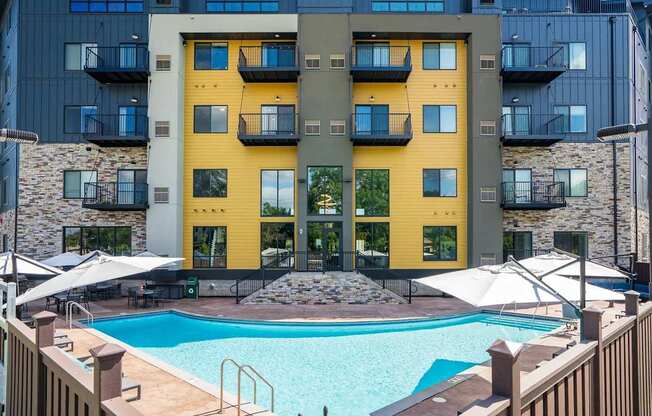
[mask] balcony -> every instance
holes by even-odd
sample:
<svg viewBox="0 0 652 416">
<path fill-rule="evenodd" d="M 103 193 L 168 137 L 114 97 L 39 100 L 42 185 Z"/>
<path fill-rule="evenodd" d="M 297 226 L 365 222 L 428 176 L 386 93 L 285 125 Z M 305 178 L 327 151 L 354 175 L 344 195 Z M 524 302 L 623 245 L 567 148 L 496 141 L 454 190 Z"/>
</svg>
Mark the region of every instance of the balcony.
<svg viewBox="0 0 652 416">
<path fill-rule="evenodd" d="M 412 138 L 411 115 L 408 113 L 389 113 L 381 114 L 359 113 L 352 114 L 352 124 L 351 139 L 353 145 L 400 146 L 406 146 Z"/>
<path fill-rule="evenodd" d="M 105 183 L 86 183 L 82 203 L 83 208 L 93 209 L 103 211 L 140 211 L 148 209 L 148 185 L 144 183 L 109 182 Z"/>
<path fill-rule="evenodd" d="M 298 128 L 298 114 L 294 113 L 248 113 L 239 115 L 238 139 L 246 146 L 295 146 L 299 141 Z"/>
<path fill-rule="evenodd" d="M 411 72 L 411 55 L 409 46 L 399 46 L 377 45 L 372 44 L 365 44 L 352 46 L 351 59 L 351 73 L 354 82 L 406 82 Z"/>
<path fill-rule="evenodd" d="M 564 131 L 565 119 L 563 115 L 518 114 L 505 114 L 501 117 L 502 127 L 501 141 L 506 146 L 549 146 L 564 139 Z"/>
<path fill-rule="evenodd" d="M 296 82 L 299 74 L 298 55 L 296 45 L 292 44 L 284 45 L 244 46 L 240 47 L 238 69 L 242 79 L 246 82 Z"/>
<path fill-rule="evenodd" d="M 566 71 L 567 67 L 564 61 L 563 47 L 536 47 L 528 45 L 515 45 L 503 46 L 502 53 L 502 69 L 501 73 L 504 82 L 527 83 L 548 83 L 561 75 Z"/>
<path fill-rule="evenodd" d="M 99 82 L 104 84 L 113 83 L 146 83 L 149 75 L 149 54 L 146 46 L 128 45 L 130 46 L 86 48 L 84 71 Z"/>
<path fill-rule="evenodd" d="M 502 201 L 501 205 L 504 209 L 511 210 L 546 210 L 565 207 L 566 203 L 563 182 L 502 182 Z"/>
<path fill-rule="evenodd" d="M 148 135 L 148 117 L 143 115 L 123 114 L 116 115 L 100 115 L 86 116 L 84 124 L 83 136 L 87 141 L 102 147 L 133 147 L 146 146 L 149 140 Z"/>
<path fill-rule="evenodd" d="M 629 0 L 502 0 L 502 8 L 504 14 L 527 14 L 534 13 L 538 14 L 547 13 L 553 14 L 590 13 L 629 13 L 633 16 L 636 16 Z"/>
</svg>

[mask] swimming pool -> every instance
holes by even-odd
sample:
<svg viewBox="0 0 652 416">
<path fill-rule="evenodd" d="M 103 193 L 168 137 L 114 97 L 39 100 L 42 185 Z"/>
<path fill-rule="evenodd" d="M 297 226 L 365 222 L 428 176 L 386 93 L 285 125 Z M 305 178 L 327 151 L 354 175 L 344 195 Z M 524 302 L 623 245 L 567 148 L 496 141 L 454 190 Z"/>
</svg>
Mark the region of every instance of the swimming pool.
<svg viewBox="0 0 652 416">
<path fill-rule="evenodd" d="M 259 321 L 239 321 L 204 319 L 175 312 L 165 312 L 140 316 L 99 319 L 93 324 L 94 328 L 210 383 L 219 384 L 219 364 L 226 357 L 253 366 L 273 384 L 276 390 L 276 415 L 295 416 L 300 413 L 305 416 L 321 415 L 322 406 L 328 406 L 330 416 L 354 416 L 364 415 L 449 378 L 457 373 L 489 359 L 486 349 L 498 338 L 520 342 L 524 342 L 557 328 L 560 322 L 481 313 L 449 318 L 393 322 L 330 324 L 274 323 Z M 235 394 L 235 370 L 225 376 L 225 389 Z M 267 391 L 259 387 L 259 404 L 269 407 Z M 244 389 L 244 396 L 250 398 L 250 390 Z"/>
</svg>

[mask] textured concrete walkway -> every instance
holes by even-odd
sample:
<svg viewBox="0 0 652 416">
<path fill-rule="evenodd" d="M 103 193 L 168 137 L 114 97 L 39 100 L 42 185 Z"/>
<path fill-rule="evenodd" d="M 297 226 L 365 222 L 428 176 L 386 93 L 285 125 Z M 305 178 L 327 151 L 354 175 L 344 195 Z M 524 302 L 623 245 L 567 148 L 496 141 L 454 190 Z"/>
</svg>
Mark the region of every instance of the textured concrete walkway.
<svg viewBox="0 0 652 416">
<path fill-rule="evenodd" d="M 405 299 L 388 290 L 384 289 L 370 279 L 361 274 L 353 272 L 327 272 L 325 273 L 289 273 L 276 280 L 265 288 L 254 293 L 243 300 L 243 304 L 323 305 L 332 304 L 401 304 L 406 303 Z"/>
</svg>

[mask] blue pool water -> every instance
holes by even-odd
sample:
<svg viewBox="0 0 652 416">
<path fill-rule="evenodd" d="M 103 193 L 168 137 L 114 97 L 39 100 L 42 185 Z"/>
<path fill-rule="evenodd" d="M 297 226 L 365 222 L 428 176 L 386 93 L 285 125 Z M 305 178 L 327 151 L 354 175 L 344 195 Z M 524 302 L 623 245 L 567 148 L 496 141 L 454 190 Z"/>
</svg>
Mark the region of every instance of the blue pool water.
<svg viewBox="0 0 652 416">
<path fill-rule="evenodd" d="M 489 359 L 486 349 L 498 338 L 520 342 L 528 341 L 558 327 L 560 322 L 520 318 L 483 313 L 440 319 L 394 322 L 348 324 L 305 324 L 201 319 L 173 312 L 135 317 L 114 318 L 94 321 L 95 328 L 176 367 L 218 386 L 219 380 L 219 365 L 226 356 L 239 362 L 252 365 L 274 385 L 276 390 L 276 413 L 281 416 L 319 416 L 324 405 L 329 407 L 329 416 L 355 416 L 364 415 L 449 378 L 459 372 Z M 225 378 L 226 390 L 235 393 L 235 371 L 230 371 Z M 268 394 L 262 386 L 259 390 L 259 404 L 269 407 Z M 247 387 L 245 397 L 252 393 Z"/>
</svg>

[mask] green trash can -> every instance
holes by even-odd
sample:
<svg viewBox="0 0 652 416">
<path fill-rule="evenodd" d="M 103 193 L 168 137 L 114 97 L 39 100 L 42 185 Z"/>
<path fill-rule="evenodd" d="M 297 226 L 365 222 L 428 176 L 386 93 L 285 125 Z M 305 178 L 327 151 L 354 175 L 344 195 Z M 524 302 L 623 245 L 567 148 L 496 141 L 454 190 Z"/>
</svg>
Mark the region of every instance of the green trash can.
<svg viewBox="0 0 652 416">
<path fill-rule="evenodd" d="M 199 282 L 197 277 L 189 277 L 187 280 L 185 294 L 187 299 L 188 298 L 197 299 L 198 297 L 199 286 Z"/>
</svg>

